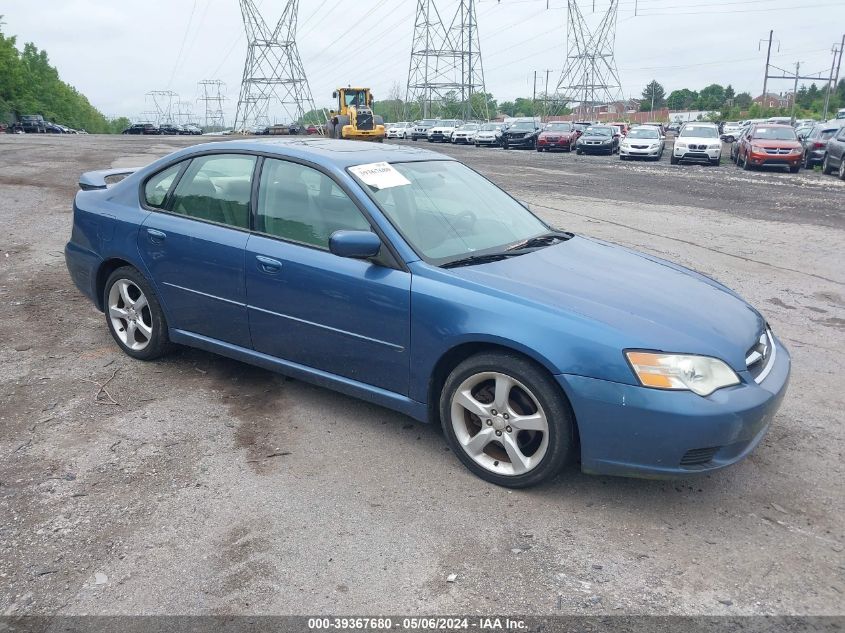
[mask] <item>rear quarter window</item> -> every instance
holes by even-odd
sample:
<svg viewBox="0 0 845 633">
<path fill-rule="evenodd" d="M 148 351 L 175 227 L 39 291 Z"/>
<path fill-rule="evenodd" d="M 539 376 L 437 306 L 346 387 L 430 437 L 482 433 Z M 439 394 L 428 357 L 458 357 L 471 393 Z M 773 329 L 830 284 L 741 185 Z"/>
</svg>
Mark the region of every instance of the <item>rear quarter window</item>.
<svg viewBox="0 0 845 633">
<path fill-rule="evenodd" d="M 156 174 L 147 180 L 144 190 L 144 197 L 145 203 L 149 206 L 157 208 L 162 208 L 166 197 L 177 175 L 182 167 L 183 163 L 178 163 Z"/>
</svg>

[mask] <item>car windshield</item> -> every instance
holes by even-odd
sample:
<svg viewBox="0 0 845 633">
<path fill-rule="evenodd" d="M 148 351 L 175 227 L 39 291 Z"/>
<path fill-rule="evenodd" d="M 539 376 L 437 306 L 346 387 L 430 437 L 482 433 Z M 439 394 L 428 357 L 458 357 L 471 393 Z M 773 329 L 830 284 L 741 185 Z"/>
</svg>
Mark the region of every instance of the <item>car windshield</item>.
<svg viewBox="0 0 845 633">
<path fill-rule="evenodd" d="M 549 123 L 545 128 L 546 131 L 567 132 L 572 130 L 571 124 L 567 123 Z"/>
<path fill-rule="evenodd" d="M 454 161 L 427 161 L 391 164 L 408 183 L 380 188 L 364 184 L 371 196 L 416 252 L 433 263 L 439 265 L 474 254 L 500 252 L 517 243 L 549 232 L 549 227 L 498 187 L 461 163 Z M 397 182 L 394 177 L 389 184 Z"/>
<path fill-rule="evenodd" d="M 586 130 L 585 134 L 595 136 L 612 136 L 612 129 L 608 127 L 591 127 Z"/>
<path fill-rule="evenodd" d="M 465 130 L 477 130 L 479 126 L 476 124 L 466 124 L 462 126 L 458 129 Z"/>
<path fill-rule="evenodd" d="M 535 127 L 534 123 L 529 121 L 525 121 L 521 122 L 518 122 L 512 125 L 509 129 L 521 131 L 529 130 L 533 130 Z"/>
<path fill-rule="evenodd" d="M 700 126 L 696 127 L 688 126 L 681 130 L 678 137 L 711 138 L 717 138 L 718 136 L 716 128 L 708 126 Z"/>
<path fill-rule="evenodd" d="M 778 140 L 796 140 L 795 132 L 792 128 L 786 127 L 757 127 L 753 134 L 753 138 L 757 139 Z"/>
<path fill-rule="evenodd" d="M 484 124 L 478 129 L 481 131 L 494 131 L 500 129 L 501 126 L 493 124 Z"/>
<path fill-rule="evenodd" d="M 436 125 L 437 121 L 433 119 L 426 119 L 419 122 L 419 124 L 423 126 L 431 126 Z"/>
<path fill-rule="evenodd" d="M 627 138 L 636 138 L 655 139 L 660 138 L 659 131 L 653 128 L 640 127 L 638 128 L 633 128 L 628 134 Z"/>
<path fill-rule="evenodd" d="M 436 124 L 434 125 L 437 127 L 455 127 L 457 121 L 453 120 L 437 120 Z"/>
</svg>

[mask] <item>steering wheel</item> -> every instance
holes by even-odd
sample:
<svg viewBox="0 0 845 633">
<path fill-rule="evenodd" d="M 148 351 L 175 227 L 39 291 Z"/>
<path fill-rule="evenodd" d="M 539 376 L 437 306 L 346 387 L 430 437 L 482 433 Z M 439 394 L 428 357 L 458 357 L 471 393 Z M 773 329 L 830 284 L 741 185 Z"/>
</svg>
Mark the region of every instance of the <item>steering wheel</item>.
<svg viewBox="0 0 845 633">
<path fill-rule="evenodd" d="M 472 211 L 467 209 L 457 214 L 453 219 L 451 224 L 454 230 L 461 232 L 471 230 L 477 220 L 477 215 Z"/>
</svg>

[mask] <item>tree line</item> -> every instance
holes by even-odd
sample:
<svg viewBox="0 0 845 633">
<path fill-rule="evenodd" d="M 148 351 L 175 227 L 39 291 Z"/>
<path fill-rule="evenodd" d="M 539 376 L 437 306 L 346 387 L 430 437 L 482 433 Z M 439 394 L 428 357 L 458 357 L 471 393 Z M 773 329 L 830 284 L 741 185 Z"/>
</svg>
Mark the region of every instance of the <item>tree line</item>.
<svg viewBox="0 0 845 633">
<path fill-rule="evenodd" d="M 710 84 L 698 92 L 685 88 L 673 90 L 667 97 L 664 87 L 656 80 L 652 80 L 642 91 L 640 103 L 640 111 L 651 111 L 666 107 L 670 110 L 704 110 L 718 112 L 722 120 L 739 119 L 741 112 L 748 112 L 749 118 L 759 118 L 762 114 L 777 115 L 785 115 L 791 113 L 791 106 L 783 108 L 767 108 L 760 104 L 754 102 L 751 94 L 747 92 L 736 93 L 731 85 Z M 826 86 L 820 87 L 815 82 L 809 86 L 801 85 L 796 97 L 796 116 L 803 118 L 819 118 L 823 115 L 826 92 Z M 842 79 L 831 93 L 827 116 L 831 116 L 840 108 L 845 107 L 845 79 Z"/>
<path fill-rule="evenodd" d="M 130 124 L 127 118 L 109 120 L 90 103 L 86 97 L 74 88 L 60 79 L 57 69 L 50 64 L 46 51 L 40 50 L 32 43 L 26 43 L 20 52 L 17 47 L 16 37 L 4 34 L 0 20 L 0 122 L 14 123 L 20 115 L 39 114 L 49 121 L 77 129 L 83 129 L 90 133 L 118 133 Z"/>
</svg>

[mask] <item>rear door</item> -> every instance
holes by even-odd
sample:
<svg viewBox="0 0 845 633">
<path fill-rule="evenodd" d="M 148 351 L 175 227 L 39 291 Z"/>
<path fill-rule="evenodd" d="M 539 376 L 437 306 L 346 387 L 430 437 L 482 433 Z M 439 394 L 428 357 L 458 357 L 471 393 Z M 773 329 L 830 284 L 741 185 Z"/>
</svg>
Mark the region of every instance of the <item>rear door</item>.
<svg viewBox="0 0 845 633">
<path fill-rule="evenodd" d="M 329 236 L 336 230 L 371 230 L 370 223 L 352 199 L 331 177 L 312 167 L 294 162 L 266 158 L 263 163 L 253 233 L 246 248 L 246 285 L 251 335 L 255 350 L 303 365 L 407 395 L 409 376 L 410 297 L 411 275 L 393 263 L 389 256 L 372 261 L 338 257 L 328 250 Z"/>
<path fill-rule="evenodd" d="M 160 172 L 164 183 L 157 183 L 155 175 L 145 186 L 147 204 L 155 211 L 147 217 L 139 232 L 139 250 L 166 308 L 170 327 L 186 331 L 247 348 L 251 346 L 246 308 L 244 280 L 244 254 L 249 232 L 251 185 L 257 157 L 243 154 L 211 154 L 195 158 L 177 168 L 178 174 Z M 162 195 L 166 179 L 173 177 L 179 179 L 170 194 Z"/>
</svg>

